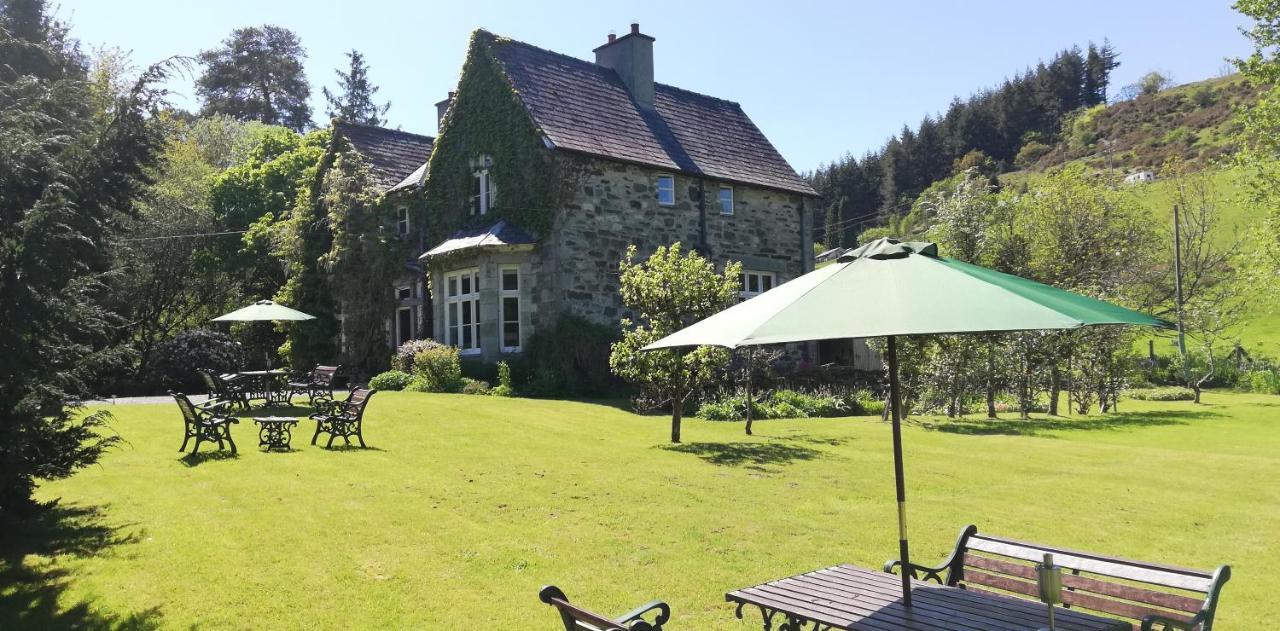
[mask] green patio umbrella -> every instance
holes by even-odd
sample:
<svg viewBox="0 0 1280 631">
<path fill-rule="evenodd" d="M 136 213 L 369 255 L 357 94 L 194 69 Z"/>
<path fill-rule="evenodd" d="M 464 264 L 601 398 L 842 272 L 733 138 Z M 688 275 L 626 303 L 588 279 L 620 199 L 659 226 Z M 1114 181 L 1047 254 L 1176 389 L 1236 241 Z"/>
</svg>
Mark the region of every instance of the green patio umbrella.
<svg viewBox="0 0 1280 631">
<path fill-rule="evenodd" d="M 644 350 L 706 345 L 730 348 L 828 339 L 886 337 L 901 560 L 909 564 L 901 435 L 901 419 L 896 336 L 1077 328 L 1098 325 L 1133 325 L 1172 328 L 1169 322 L 1119 306 L 1004 273 L 939 256 L 936 244 L 878 239 L 840 257 L 837 262 L 783 284 L 646 346 Z M 911 606 L 909 571 L 902 572 L 904 605 Z"/>
<path fill-rule="evenodd" d="M 251 305 L 212 319 L 216 322 L 247 321 L 298 321 L 316 319 L 314 316 L 283 306 L 269 300 L 260 300 Z"/>
<path fill-rule="evenodd" d="M 302 321 L 315 319 L 316 317 L 276 303 L 270 300 L 260 300 L 248 306 L 212 319 L 215 322 L 260 321 Z M 269 351 L 266 356 L 267 366 L 269 370 L 272 362 Z"/>
</svg>

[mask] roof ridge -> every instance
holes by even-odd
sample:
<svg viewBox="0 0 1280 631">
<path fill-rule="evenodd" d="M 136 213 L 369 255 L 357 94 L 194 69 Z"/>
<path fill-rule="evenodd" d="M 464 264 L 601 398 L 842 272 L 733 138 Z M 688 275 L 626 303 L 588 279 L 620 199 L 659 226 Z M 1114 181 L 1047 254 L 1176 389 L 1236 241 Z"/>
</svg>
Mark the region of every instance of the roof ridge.
<svg viewBox="0 0 1280 631">
<path fill-rule="evenodd" d="M 434 137 L 407 131 L 363 123 L 348 121 L 340 119 L 334 119 L 332 123 L 336 126 L 340 125 L 342 126 L 369 129 L 396 134 L 424 139 L 428 141 L 434 141 Z"/>
<path fill-rule="evenodd" d="M 614 70 L 590 60 L 585 59 L 557 51 L 545 48 L 516 39 L 499 35 L 482 28 L 476 30 L 492 38 L 494 43 L 505 43 L 516 44 L 567 60 L 591 66 L 602 71 L 617 74 Z M 654 86 L 659 86 L 676 91 L 741 107 L 739 102 L 656 81 Z"/>
</svg>

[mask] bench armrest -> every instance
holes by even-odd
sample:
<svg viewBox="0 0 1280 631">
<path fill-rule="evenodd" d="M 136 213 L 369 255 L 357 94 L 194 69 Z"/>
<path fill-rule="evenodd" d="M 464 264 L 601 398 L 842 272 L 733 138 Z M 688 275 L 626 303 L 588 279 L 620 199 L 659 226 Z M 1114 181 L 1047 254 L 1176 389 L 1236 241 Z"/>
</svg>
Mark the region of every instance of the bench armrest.
<svg viewBox="0 0 1280 631">
<path fill-rule="evenodd" d="M 922 580 L 933 580 L 942 585 L 947 584 L 943 574 L 949 569 L 950 565 L 946 563 L 940 566 L 934 567 L 910 563 L 909 566 L 912 572 L 912 577 Z M 905 566 L 901 560 L 889 560 L 884 564 L 883 569 L 885 573 L 894 573 L 895 569 L 901 569 Z"/>
<path fill-rule="evenodd" d="M 667 623 L 671 615 L 669 605 L 661 600 L 654 600 L 616 619 L 617 623 L 635 631 L 661 631 L 663 625 Z M 654 621 L 650 623 L 644 619 L 644 615 L 657 611 Z"/>
</svg>

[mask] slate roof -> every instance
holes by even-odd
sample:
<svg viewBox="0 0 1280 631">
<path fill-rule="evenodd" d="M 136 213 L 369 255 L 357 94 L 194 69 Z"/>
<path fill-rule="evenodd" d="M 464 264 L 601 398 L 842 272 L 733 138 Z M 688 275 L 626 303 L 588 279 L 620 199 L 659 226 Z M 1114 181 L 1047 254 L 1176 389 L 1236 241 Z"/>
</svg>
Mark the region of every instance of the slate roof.
<svg viewBox="0 0 1280 631">
<path fill-rule="evenodd" d="M 815 196 L 816 192 L 799 176 L 736 103 L 657 83 L 653 109 L 639 107 L 613 69 L 590 62 L 494 35 L 483 30 L 477 35 L 486 40 L 535 123 L 556 148 L 718 179 Z"/>
<path fill-rule="evenodd" d="M 434 140 L 432 137 L 379 127 L 339 121 L 334 121 L 335 132 L 346 138 L 357 152 L 366 160 L 375 179 L 384 189 L 396 189 L 420 168 L 425 173 L 425 165 L 431 153 Z"/>
<path fill-rule="evenodd" d="M 459 231 L 446 240 L 420 256 L 420 260 L 471 248 L 494 247 L 533 244 L 537 241 L 535 237 L 517 226 L 503 220 L 484 228 Z"/>
</svg>

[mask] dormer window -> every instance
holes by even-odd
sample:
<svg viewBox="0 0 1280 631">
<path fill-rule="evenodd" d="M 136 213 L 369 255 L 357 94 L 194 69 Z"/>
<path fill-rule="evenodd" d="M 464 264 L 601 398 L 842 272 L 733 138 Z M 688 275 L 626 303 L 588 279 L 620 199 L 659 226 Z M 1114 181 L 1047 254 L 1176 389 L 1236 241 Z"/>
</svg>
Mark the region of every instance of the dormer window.
<svg viewBox="0 0 1280 631">
<path fill-rule="evenodd" d="M 398 210 L 397 225 L 397 234 L 401 236 L 405 236 L 409 234 L 411 229 L 410 218 L 410 211 L 408 207 L 400 207 Z"/>
<path fill-rule="evenodd" d="M 470 160 L 474 182 L 470 213 L 474 215 L 486 215 L 493 206 L 496 191 L 491 178 L 490 171 L 494 160 L 486 155 Z"/>
<path fill-rule="evenodd" d="M 667 206 L 671 206 L 675 205 L 675 187 L 674 176 L 668 175 L 660 175 L 657 179 L 657 200 L 660 205 Z"/>
</svg>

